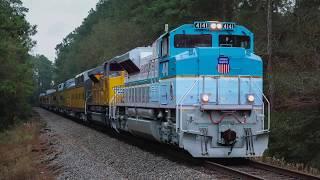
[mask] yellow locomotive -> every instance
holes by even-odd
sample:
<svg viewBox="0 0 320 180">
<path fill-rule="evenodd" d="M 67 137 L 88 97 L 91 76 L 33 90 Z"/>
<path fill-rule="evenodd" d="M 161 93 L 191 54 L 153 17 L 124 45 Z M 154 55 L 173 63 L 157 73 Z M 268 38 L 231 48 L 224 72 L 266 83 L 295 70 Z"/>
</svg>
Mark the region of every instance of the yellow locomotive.
<svg viewBox="0 0 320 180">
<path fill-rule="evenodd" d="M 105 123 L 105 115 L 108 109 L 109 104 L 116 93 L 120 93 L 114 88 L 124 84 L 125 76 L 124 71 L 119 71 L 105 72 L 103 66 L 83 72 L 74 78 L 70 79 L 65 82 L 58 85 L 56 89 L 52 89 L 47 91 L 46 93 L 40 94 L 39 101 L 41 106 L 50 110 L 52 110 L 85 120 L 92 120 L 100 122 Z"/>
</svg>

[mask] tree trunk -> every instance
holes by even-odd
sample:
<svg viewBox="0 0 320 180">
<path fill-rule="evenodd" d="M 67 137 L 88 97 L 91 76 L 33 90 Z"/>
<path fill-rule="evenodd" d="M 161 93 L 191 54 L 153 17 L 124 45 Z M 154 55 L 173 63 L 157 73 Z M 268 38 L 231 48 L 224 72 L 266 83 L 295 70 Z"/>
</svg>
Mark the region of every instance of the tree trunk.
<svg viewBox="0 0 320 180">
<path fill-rule="evenodd" d="M 268 4 L 267 12 L 268 10 L 267 17 L 267 52 L 268 56 L 267 65 L 267 75 L 268 89 L 269 99 L 271 104 L 271 108 L 273 109 L 274 97 L 274 86 L 272 76 L 272 22 L 273 4 L 273 0 L 267 0 L 267 6 Z"/>
</svg>

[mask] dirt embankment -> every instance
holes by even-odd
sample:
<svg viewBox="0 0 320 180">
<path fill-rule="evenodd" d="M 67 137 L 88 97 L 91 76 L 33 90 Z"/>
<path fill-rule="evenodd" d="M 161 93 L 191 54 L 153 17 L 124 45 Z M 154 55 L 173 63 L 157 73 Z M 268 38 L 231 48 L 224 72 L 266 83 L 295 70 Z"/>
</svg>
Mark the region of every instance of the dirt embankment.
<svg viewBox="0 0 320 180">
<path fill-rule="evenodd" d="M 45 138 L 42 138 L 41 133 L 42 129 L 44 126 L 43 122 L 41 122 L 38 114 L 35 111 L 32 118 L 28 121 L 24 123 L 18 124 L 12 128 L 8 130 L 1 133 L 0 134 L 0 179 L 54 179 L 55 176 L 52 170 L 43 159 L 49 149 Z"/>
</svg>

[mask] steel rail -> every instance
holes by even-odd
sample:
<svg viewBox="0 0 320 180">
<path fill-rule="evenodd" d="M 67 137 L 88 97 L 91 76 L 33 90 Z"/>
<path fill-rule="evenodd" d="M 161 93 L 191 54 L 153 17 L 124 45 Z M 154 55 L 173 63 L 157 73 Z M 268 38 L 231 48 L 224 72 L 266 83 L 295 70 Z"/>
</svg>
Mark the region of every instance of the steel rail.
<svg viewBox="0 0 320 180">
<path fill-rule="evenodd" d="M 320 177 L 318 176 L 316 176 L 302 172 L 291 170 L 284 168 L 268 164 L 261 162 L 250 160 L 248 160 L 248 165 L 256 168 L 265 170 L 288 176 L 300 179 L 316 180 L 320 180 Z"/>
<path fill-rule="evenodd" d="M 218 171 L 223 172 L 231 176 L 233 176 L 237 178 L 249 180 L 265 180 L 262 178 L 257 176 L 241 171 L 223 165 L 209 161 L 205 161 L 205 167 L 210 168 L 208 169 L 213 169 Z"/>
</svg>

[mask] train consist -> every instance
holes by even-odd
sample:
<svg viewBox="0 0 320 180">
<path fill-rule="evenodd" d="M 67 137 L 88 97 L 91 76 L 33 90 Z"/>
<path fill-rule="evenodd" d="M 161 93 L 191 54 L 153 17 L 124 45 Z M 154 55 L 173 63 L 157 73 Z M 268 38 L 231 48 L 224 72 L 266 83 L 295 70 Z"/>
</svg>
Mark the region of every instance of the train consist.
<svg viewBox="0 0 320 180">
<path fill-rule="evenodd" d="M 263 93 L 263 64 L 261 58 L 254 54 L 254 35 L 246 28 L 231 22 L 199 21 L 192 24 L 186 24 L 162 35 L 149 47 L 138 47 L 104 62 L 101 66 L 86 71 L 63 83 L 59 84 L 57 88 L 40 95 L 40 103 L 42 107 L 78 118 L 87 122 L 96 122 L 112 128 L 119 133 L 126 131 L 133 135 L 142 137 L 177 146 L 189 152 L 193 157 L 216 158 L 243 157 L 252 157 L 261 156 L 268 146 L 268 141 L 270 122 L 270 105 Z"/>
</svg>

